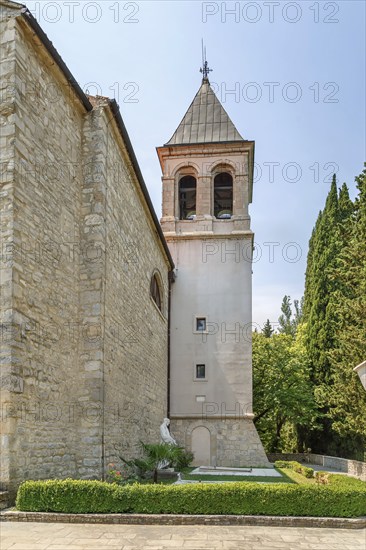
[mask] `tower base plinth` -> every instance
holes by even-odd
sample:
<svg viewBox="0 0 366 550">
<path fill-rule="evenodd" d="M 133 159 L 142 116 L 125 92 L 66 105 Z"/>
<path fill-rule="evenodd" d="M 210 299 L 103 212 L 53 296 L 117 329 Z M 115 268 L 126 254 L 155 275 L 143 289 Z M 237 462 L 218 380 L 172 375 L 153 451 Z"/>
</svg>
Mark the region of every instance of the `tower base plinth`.
<svg viewBox="0 0 366 550">
<path fill-rule="evenodd" d="M 193 467 L 205 465 L 210 466 L 239 467 L 268 467 L 270 464 L 263 447 L 252 419 L 247 418 L 235 419 L 207 418 L 203 419 L 187 418 L 171 418 L 171 430 L 179 445 L 183 446 L 186 450 L 194 453 Z"/>
</svg>

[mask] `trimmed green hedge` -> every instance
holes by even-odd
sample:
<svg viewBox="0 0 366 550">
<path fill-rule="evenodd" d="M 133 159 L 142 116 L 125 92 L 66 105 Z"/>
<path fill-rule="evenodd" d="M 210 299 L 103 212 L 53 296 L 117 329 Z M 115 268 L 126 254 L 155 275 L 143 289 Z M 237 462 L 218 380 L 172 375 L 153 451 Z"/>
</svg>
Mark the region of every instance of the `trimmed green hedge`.
<svg viewBox="0 0 366 550">
<path fill-rule="evenodd" d="M 314 476 L 314 471 L 312 468 L 308 467 L 305 466 L 296 461 L 282 461 L 280 460 L 275 462 L 275 464 L 274 464 L 276 468 L 291 469 L 302 475 L 303 475 L 307 478 L 313 478 Z"/>
<path fill-rule="evenodd" d="M 74 513 L 113 513 L 184 514 L 218 514 L 341 517 L 356 517 L 366 515 L 366 484 L 361 483 L 350 488 L 343 486 L 319 486 L 315 484 L 307 485 L 240 483 L 169 485 L 146 485 L 136 484 L 124 486 L 98 481 L 68 480 L 26 481 L 19 488 L 16 503 L 17 509 L 21 511 Z"/>
</svg>

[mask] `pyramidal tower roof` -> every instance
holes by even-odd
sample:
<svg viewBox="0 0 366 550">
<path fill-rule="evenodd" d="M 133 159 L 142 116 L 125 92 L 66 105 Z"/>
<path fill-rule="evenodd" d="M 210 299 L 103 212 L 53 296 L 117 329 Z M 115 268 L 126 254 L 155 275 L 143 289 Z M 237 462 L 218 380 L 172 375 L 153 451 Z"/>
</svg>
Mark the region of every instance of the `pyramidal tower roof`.
<svg viewBox="0 0 366 550">
<path fill-rule="evenodd" d="M 176 145 L 227 142 L 238 141 L 245 141 L 239 133 L 223 107 L 217 98 L 210 85 L 208 78 L 203 78 L 201 86 L 187 111 L 177 129 L 171 138 L 165 145 Z"/>
</svg>

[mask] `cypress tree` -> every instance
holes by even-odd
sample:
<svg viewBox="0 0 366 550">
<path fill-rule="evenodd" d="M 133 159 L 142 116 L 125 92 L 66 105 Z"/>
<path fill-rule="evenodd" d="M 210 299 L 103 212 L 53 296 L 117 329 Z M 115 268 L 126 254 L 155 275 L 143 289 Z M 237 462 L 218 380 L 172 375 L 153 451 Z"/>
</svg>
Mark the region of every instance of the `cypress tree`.
<svg viewBox="0 0 366 550">
<path fill-rule="evenodd" d="M 365 424 L 366 410 L 366 393 L 352 367 L 366 359 L 366 168 L 361 175 L 356 178 L 357 187 L 359 194 L 352 210 L 345 194 L 344 200 L 347 210 L 351 214 L 348 219 L 348 227 L 344 229 L 347 241 L 339 257 L 339 261 L 334 274 L 341 283 L 333 297 L 333 308 L 337 315 L 336 336 L 334 348 L 329 354 L 333 369 L 333 383 L 329 393 L 329 416 L 332 421 L 333 430 L 339 439 L 338 448 L 338 454 L 364 459 L 366 439 L 366 428 Z M 343 221 L 347 222 L 346 216 Z"/>
<path fill-rule="evenodd" d="M 359 195 L 355 206 L 349 196 L 347 185 L 343 184 L 338 195 L 334 176 L 324 209 L 319 216 L 310 240 L 306 276 L 304 314 L 306 325 L 306 344 L 310 362 L 311 377 L 314 385 L 314 392 L 319 410 L 322 415 L 320 431 L 314 430 L 307 439 L 307 445 L 315 451 L 342 456 L 357 456 L 363 458 L 362 453 L 366 432 L 362 418 L 366 413 L 366 395 L 352 368 L 366 356 L 366 171 L 356 179 Z"/>
<path fill-rule="evenodd" d="M 343 226 L 344 231 L 341 233 L 347 233 L 347 228 L 352 226 L 349 222 L 350 218 L 354 211 L 354 204 L 350 198 L 348 188 L 346 184 L 347 183 L 343 183 L 339 193 L 338 208 L 338 219 L 339 223 Z"/>
<path fill-rule="evenodd" d="M 334 336 L 335 332 L 333 310 L 330 306 L 331 297 L 337 286 L 337 281 L 334 275 L 334 271 L 342 245 L 339 235 L 339 205 L 336 179 L 334 175 L 324 208 L 317 220 L 309 245 L 309 249 L 304 300 L 305 340 L 309 362 L 310 375 L 314 388 L 314 393 L 321 417 L 320 428 L 309 434 L 306 442 L 307 446 L 317 452 L 327 453 L 332 440 L 332 423 L 328 415 L 329 411 L 329 388 L 333 382 L 333 371 L 328 352 L 334 347 Z"/>
<path fill-rule="evenodd" d="M 262 329 L 262 331 L 263 335 L 267 338 L 270 338 L 274 332 L 274 330 L 269 320 L 268 318 Z"/>
<path fill-rule="evenodd" d="M 338 196 L 335 174 L 326 201 L 325 207 L 318 219 L 311 241 L 311 249 L 308 259 L 308 264 L 304 303 L 305 317 L 307 324 L 307 348 L 311 365 L 311 377 L 315 384 L 329 383 L 331 379 L 331 370 L 327 353 L 333 342 L 330 319 L 326 315 L 329 298 L 334 288 L 334 282 L 331 273 L 339 252 L 338 227 Z"/>
<path fill-rule="evenodd" d="M 280 316 L 278 320 L 280 325 L 279 332 L 285 334 L 290 335 L 294 335 L 294 331 L 293 327 L 292 318 L 291 320 L 292 314 L 290 296 L 285 295 L 282 302 L 281 309 L 282 314 Z"/>
<path fill-rule="evenodd" d="M 305 289 L 303 301 L 303 310 L 305 319 L 309 317 L 311 303 L 313 302 L 314 286 L 314 274 L 315 268 L 314 255 L 315 243 L 318 234 L 322 216 L 322 211 L 319 211 L 319 213 L 309 241 L 308 250 L 307 260 L 307 264 L 305 276 Z"/>
</svg>

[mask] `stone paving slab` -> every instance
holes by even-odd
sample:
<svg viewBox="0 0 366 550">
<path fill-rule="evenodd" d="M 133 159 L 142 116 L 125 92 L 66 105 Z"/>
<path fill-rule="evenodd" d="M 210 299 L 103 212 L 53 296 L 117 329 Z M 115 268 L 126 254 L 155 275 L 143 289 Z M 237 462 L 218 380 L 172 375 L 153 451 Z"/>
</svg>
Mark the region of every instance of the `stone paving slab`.
<svg viewBox="0 0 366 550">
<path fill-rule="evenodd" d="M 323 529 L 315 528 L 234 526 L 213 526 L 121 525 L 110 525 L 43 523 L 29 523 L 1 522 L 0 527 L 0 550 L 91 550 L 95 548 L 99 550 L 189 550 L 243 549 L 248 550 L 366 550 L 366 530 Z"/>
</svg>

